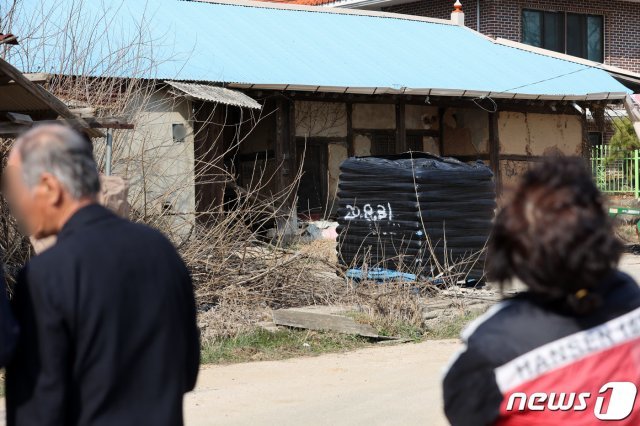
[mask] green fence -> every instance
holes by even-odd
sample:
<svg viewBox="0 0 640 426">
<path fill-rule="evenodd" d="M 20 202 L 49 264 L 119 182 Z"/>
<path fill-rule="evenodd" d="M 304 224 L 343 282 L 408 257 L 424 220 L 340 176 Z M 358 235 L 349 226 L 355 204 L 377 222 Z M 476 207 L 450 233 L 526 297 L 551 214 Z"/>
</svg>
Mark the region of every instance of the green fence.
<svg viewBox="0 0 640 426">
<path fill-rule="evenodd" d="M 626 151 L 613 149 L 607 145 L 600 145 L 592 147 L 591 156 L 591 166 L 594 178 L 599 189 L 604 193 L 617 194 L 633 194 L 636 198 L 640 198 L 640 150 L 630 150 Z"/>
</svg>

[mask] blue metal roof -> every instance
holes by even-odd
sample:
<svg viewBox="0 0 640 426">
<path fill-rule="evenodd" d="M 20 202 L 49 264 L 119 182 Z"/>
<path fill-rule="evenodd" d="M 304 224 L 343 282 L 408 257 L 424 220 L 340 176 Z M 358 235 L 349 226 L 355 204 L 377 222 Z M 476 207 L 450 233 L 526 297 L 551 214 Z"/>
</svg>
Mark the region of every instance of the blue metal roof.
<svg viewBox="0 0 640 426">
<path fill-rule="evenodd" d="M 104 72 L 121 76 L 263 85 L 283 85 L 330 88 L 336 91 L 361 88 L 378 88 L 376 92 L 399 91 L 422 93 L 429 89 L 443 89 L 447 91 L 475 91 L 500 96 L 517 93 L 535 97 L 539 95 L 580 96 L 597 93 L 630 93 L 626 88 L 601 69 L 498 44 L 467 28 L 444 23 L 428 22 L 398 15 L 372 16 L 316 10 L 295 10 L 276 8 L 260 3 L 228 4 L 166 0 L 135 1 L 109 7 L 109 13 L 116 17 L 110 24 L 110 33 L 97 39 L 93 61 L 97 62 L 98 53 L 113 50 L 114 39 L 123 41 L 136 35 L 141 21 L 154 48 L 147 53 L 160 62 L 151 75 L 131 75 L 131 69 L 102 70 L 98 67 L 81 72 L 97 74 Z M 56 26 L 63 27 L 70 2 L 55 0 L 25 0 L 22 15 L 29 16 L 29 4 L 51 4 L 51 9 L 39 6 Z M 83 0 L 87 10 L 79 26 L 104 15 L 104 0 Z M 54 72 L 60 68 L 38 56 L 24 71 Z M 19 36 L 30 32 L 17 30 L 28 28 L 30 18 L 19 22 L 14 31 Z M 54 58 L 61 45 L 48 46 L 47 57 Z"/>
</svg>

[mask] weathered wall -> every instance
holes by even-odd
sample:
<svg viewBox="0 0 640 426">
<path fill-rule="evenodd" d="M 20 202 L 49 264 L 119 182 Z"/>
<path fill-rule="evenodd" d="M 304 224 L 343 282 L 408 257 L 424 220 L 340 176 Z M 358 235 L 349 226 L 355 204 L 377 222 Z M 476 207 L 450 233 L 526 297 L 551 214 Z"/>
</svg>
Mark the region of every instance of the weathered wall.
<svg viewBox="0 0 640 426">
<path fill-rule="evenodd" d="M 486 157 L 489 152 L 489 114 L 480 108 L 444 108 L 442 127 L 444 153 L 440 153 L 438 136 L 440 129 L 439 107 L 430 105 L 405 105 L 405 126 L 414 148 L 417 138 L 421 138 L 421 149 L 426 152 L 448 156 Z M 582 147 L 582 125 L 580 116 L 568 115 L 499 112 L 498 117 L 498 133 L 502 155 L 542 156 L 560 152 L 567 154 L 580 154 Z M 298 145 L 306 138 L 326 148 L 326 180 L 323 180 L 329 205 L 333 204 L 339 179 L 339 166 L 348 156 L 346 104 L 342 103 L 296 101 L 295 107 L 296 123 L 296 134 Z M 386 143 L 385 138 L 393 138 L 396 118 L 396 106 L 391 104 L 362 104 L 356 103 L 352 105 L 353 147 L 355 156 L 372 155 L 372 136 L 380 137 L 379 143 Z M 241 143 L 240 153 L 245 155 L 273 151 L 275 134 L 275 114 L 266 116 Z M 532 163 L 504 157 L 500 163 L 502 184 L 508 188 Z M 275 159 L 264 160 L 264 154 L 257 163 L 258 169 L 253 173 L 256 178 L 262 174 L 266 182 L 276 172 Z M 252 170 L 244 168 L 254 164 L 244 161 L 242 173 L 245 179 L 252 174 Z M 267 193 L 272 189 L 268 183 L 262 192 Z M 306 161 L 321 161 L 316 158 L 306 158 Z M 250 182 L 242 181 L 243 185 L 248 186 Z"/>
<path fill-rule="evenodd" d="M 331 201 L 335 198 L 337 192 L 339 179 L 340 170 L 339 168 L 342 162 L 347 158 L 348 154 L 346 143 L 330 143 L 328 146 L 328 192 L 329 205 L 336 204 Z"/>
<path fill-rule="evenodd" d="M 314 139 L 316 143 L 326 146 L 326 183 L 326 196 L 329 210 L 333 209 L 340 171 L 339 166 L 347 157 L 348 153 L 346 140 L 347 136 L 347 110 L 346 103 L 305 101 L 295 101 L 295 116 L 296 136 L 299 140 Z M 304 162 L 318 162 L 317 158 L 306 157 Z"/>
<path fill-rule="evenodd" d="M 358 134 L 354 136 L 354 150 L 355 156 L 366 156 L 370 155 L 371 143 L 370 138 L 365 135 Z"/>
<path fill-rule="evenodd" d="M 439 130 L 439 113 L 437 107 L 425 105 L 405 105 L 405 126 L 407 130 Z"/>
<path fill-rule="evenodd" d="M 534 163 L 525 161 L 501 160 L 500 163 L 500 169 L 503 188 L 504 190 L 509 191 L 512 189 L 518 184 L 521 177 Z"/>
<path fill-rule="evenodd" d="M 488 113 L 479 108 L 472 109 L 452 108 L 447 108 L 444 113 L 443 122 L 444 156 L 483 154 L 488 152 L 489 128 L 489 124 Z"/>
<path fill-rule="evenodd" d="M 395 105 L 391 104 L 354 104 L 352 108 L 352 126 L 356 129 L 395 129 Z"/>
<path fill-rule="evenodd" d="M 438 140 L 433 137 L 428 136 L 424 136 L 423 139 L 422 150 L 425 152 L 436 155 L 441 155 Z"/>
<path fill-rule="evenodd" d="M 557 153 L 561 153 L 569 155 L 582 155 L 582 125 L 581 118 L 576 115 L 544 114 L 521 113 L 515 112 L 500 112 L 498 118 L 498 125 L 501 154 L 534 155 L 534 156 L 551 155 Z"/>
<path fill-rule="evenodd" d="M 270 111 L 266 110 L 262 112 L 261 116 L 252 119 L 247 116 L 243 117 L 244 125 L 240 128 L 241 141 L 239 145 L 239 150 L 241 154 L 256 153 L 264 153 L 269 150 L 273 150 L 275 146 L 276 124 L 276 119 L 275 112 Z"/>
<path fill-rule="evenodd" d="M 275 178 L 277 170 L 277 163 L 275 156 L 276 118 L 275 105 L 268 103 L 264 104 L 263 111 L 252 117 L 248 112 L 244 113 L 244 123 L 235 137 L 231 134 L 227 134 L 228 143 L 237 143 L 237 139 L 240 139 L 239 148 L 240 160 L 239 164 L 241 180 L 239 184 L 248 189 L 255 190 L 264 195 L 272 194 L 277 192 L 277 179 Z M 230 140 L 235 138 L 235 141 Z"/>
<path fill-rule="evenodd" d="M 195 220 L 194 155 L 194 137 L 191 122 L 191 103 L 183 99 L 177 99 L 165 90 L 158 90 L 147 99 L 140 99 L 136 105 L 132 105 L 132 111 L 139 111 L 134 120 L 136 124 L 135 130 L 124 131 L 119 133 L 114 141 L 114 157 L 113 174 L 124 177 L 130 183 L 129 198 L 132 207 L 149 215 L 158 214 L 164 209 L 169 209 L 171 213 L 171 227 L 179 236 L 188 233 Z M 184 124 L 187 134 L 183 142 L 174 143 L 172 124 Z"/>
<path fill-rule="evenodd" d="M 296 137 L 346 137 L 347 133 L 347 122 L 346 105 L 343 103 L 295 101 Z"/>
</svg>

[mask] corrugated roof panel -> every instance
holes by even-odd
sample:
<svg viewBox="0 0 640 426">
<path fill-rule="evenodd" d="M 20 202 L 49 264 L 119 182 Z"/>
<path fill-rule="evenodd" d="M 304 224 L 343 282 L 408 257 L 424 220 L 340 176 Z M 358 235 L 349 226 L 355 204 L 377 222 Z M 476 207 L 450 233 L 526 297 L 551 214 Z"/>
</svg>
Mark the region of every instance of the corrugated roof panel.
<svg viewBox="0 0 640 426">
<path fill-rule="evenodd" d="M 499 94 L 516 93 L 531 95 L 563 95 L 584 96 L 591 93 L 629 93 L 627 89 L 602 70 L 582 64 L 550 57 L 495 43 L 467 28 L 391 15 L 383 17 L 301 10 L 286 10 L 268 7 L 263 2 L 248 6 L 171 0 L 156 0 L 152 2 L 128 1 L 111 10 L 118 15 L 112 25 L 116 40 L 136 36 L 141 19 L 146 19 L 144 27 L 153 43 L 152 51 L 157 64 L 154 77 L 162 79 L 239 83 L 278 87 L 295 86 L 349 88 L 351 92 L 371 92 L 367 88 L 378 88 L 375 93 L 404 89 L 434 89 L 448 93 L 453 90 Z M 45 10 L 61 29 L 69 3 L 55 0 L 24 0 L 23 13 L 32 4 L 49 4 L 36 10 Z M 104 12 L 104 0 L 84 0 L 85 7 L 92 8 L 91 17 Z M 114 38 L 101 37 L 97 42 L 104 43 L 96 52 L 114 49 L 105 44 Z M 15 26 L 27 29 L 30 22 L 39 22 L 31 16 Z M 42 64 L 28 71 L 51 71 L 51 65 Z M 57 44 L 51 43 L 50 48 L 55 51 Z M 60 57 L 50 51 L 48 57 Z M 123 77 L 130 71 L 122 70 Z"/>
<path fill-rule="evenodd" d="M 261 105 L 256 101 L 250 97 L 240 92 L 221 87 L 202 84 L 167 81 L 165 82 L 190 97 L 205 101 L 213 102 L 253 109 L 261 109 Z"/>
</svg>

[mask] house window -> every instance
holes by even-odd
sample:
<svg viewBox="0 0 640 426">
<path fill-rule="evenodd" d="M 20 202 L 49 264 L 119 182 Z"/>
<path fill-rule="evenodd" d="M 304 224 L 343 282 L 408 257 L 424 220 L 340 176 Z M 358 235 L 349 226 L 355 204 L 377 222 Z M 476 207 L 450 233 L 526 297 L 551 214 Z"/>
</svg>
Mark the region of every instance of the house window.
<svg viewBox="0 0 640 426">
<path fill-rule="evenodd" d="M 599 62 L 604 62 L 604 21 L 603 16 L 582 14 L 524 9 L 522 13 L 522 42 L 531 45 Z"/>
<path fill-rule="evenodd" d="M 423 136 L 419 134 L 410 134 L 406 136 L 407 143 L 407 147 L 408 151 L 419 152 L 420 152 L 424 151 L 423 142 Z"/>
<path fill-rule="evenodd" d="M 395 134 L 373 133 L 371 136 L 371 144 L 370 153 L 375 156 L 382 155 L 391 155 L 396 153 L 396 139 Z"/>
<path fill-rule="evenodd" d="M 599 62 L 604 62 L 604 55 L 603 16 L 576 14 L 570 14 L 567 14 L 567 49 L 566 53 L 572 55 Z"/>
<path fill-rule="evenodd" d="M 187 133 L 186 128 L 184 124 L 173 124 L 172 127 L 172 131 L 173 139 L 174 143 L 183 143 L 186 137 Z"/>
</svg>

